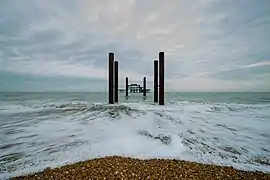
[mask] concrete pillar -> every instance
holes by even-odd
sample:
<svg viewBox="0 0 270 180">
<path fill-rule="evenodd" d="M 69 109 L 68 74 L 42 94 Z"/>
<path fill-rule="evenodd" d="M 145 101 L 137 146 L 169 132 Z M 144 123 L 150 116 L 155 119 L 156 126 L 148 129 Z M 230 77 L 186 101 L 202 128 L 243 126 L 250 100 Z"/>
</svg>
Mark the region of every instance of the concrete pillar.
<svg viewBox="0 0 270 180">
<path fill-rule="evenodd" d="M 158 101 L 158 60 L 155 60 L 154 63 L 154 103 L 157 103 Z"/>
<path fill-rule="evenodd" d="M 126 77 L 126 97 L 128 97 L 128 77 Z"/>
<path fill-rule="evenodd" d="M 114 78 L 114 93 L 115 97 L 114 98 L 114 102 L 118 102 L 118 61 L 115 61 L 114 64 L 114 73 L 115 71 Z"/>
<path fill-rule="evenodd" d="M 164 99 L 165 92 L 164 87 L 165 85 L 164 80 L 165 82 L 165 76 L 164 78 L 165 74 L 164 61 L 164 52 L 160 52 L 159 55 L 159 105 L 163 105 L 165 104 Z"/>
<path fill-rule="evenodd" d="M 113 91 L 114 87 L 113 89 L 114 73 L 113 71 L 114 67 L 113 69 L 114 65 L 114 53 L 110 52 L 109 55 L 109 74 L 108 72 L 109 76 L 109 90 L 108 88 L 109 94 L 109 104 L 114 104 L 114 96 L 113 92 L 115 91 Z"/>
<path fill-rule="evenodd" d="M 146 77 L 144 77 L 143 80 L 143 96 L 146 97 Z"/>
</svg>

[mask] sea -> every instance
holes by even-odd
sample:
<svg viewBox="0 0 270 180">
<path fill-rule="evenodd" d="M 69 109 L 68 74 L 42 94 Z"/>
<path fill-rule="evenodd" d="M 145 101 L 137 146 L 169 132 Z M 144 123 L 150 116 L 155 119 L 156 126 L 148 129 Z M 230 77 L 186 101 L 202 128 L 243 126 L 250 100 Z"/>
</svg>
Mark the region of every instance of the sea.
<svg viewBox="0 0 270 180">
<path fill-rule="evenodd" d="M 108 96 L 106 92 L 70 93 L 64 92 L 14 93 L 0 93 L 0 179 L 7 179 L 12 177 L 40 171 L 48 167 L 52 168 L 90 159 L 114 155 L 144 159 L 160 158 L 185 160 L 195 162 L 228 166 L 243 170 L 270 172 L 270 93 L 253 93 L 249 92 L 227 93 L 221 93 L 169 92 L 165 94 L 165 105 L 163 106 L 153 103 L 153 93 L 148 93 L 146 98 L 139 94 L 131 94 L 126 98 L 124 93 L 119 93 L 119 102 L 115 104 L 108 104 Z"/>
</svg>

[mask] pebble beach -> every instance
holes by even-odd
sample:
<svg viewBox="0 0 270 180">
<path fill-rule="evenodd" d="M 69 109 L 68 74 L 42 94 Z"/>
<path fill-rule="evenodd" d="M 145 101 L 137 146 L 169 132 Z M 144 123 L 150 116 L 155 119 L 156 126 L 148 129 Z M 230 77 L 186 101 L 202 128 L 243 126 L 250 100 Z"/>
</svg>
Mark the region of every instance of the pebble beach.
<svg viewBox="0 0 270 180">
<path fill-rule="evenodd" d="M 68 165 L 53 169 L 47 168 L 43 171 L 23 176 L 11 178 L 15 180 L 19 180 L 51 179 L 55 180 L 76 179 L 149 179 L 196 179 L 200 180 L 223 179 L 221 180 L 230 179 L 245 179 L 270 180 L 270 174 L 257 171 L 243 171 L 232 168 L 234 167 L 203 164 L 179 160 L 169 159 L 154 159 L 144 160 L 132 158 L 116 156 L 111 156 L 107 157 L 99 158 Z"/>
</svg>

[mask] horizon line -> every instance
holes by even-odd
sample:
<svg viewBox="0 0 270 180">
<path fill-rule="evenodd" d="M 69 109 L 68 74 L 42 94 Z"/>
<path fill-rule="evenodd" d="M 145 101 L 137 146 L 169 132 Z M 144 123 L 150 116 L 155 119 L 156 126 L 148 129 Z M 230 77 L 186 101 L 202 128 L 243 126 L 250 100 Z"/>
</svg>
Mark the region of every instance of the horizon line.
<svg viewBox="0 0 270 180">
<path fill-rule="evenodd" d="M 0 89 L 0 93 L 109 93 L 109 91 L 53 91 L 55 90 L 47 91 L 1 91 Z M 270 91 L 167 91 L 164 93 L 270 93 Z M 148 92 L 151 94 L 153 94 L 153 92 Z M 119 94 L 121 94 L 120 92 Z M 133 94 L 132 92 L 131 94 Z"/>
</svg>

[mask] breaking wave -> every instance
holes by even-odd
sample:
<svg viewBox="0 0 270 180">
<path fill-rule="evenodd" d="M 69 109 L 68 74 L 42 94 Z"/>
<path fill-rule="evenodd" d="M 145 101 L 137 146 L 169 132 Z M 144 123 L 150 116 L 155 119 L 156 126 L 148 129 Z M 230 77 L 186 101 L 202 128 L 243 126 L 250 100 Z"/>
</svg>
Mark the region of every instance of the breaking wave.
<svg viewBox="0 0 270 180">
<path fill-rule="evenodd" d="M 26 103 L 19 103 L 1 102 L 0 107 L 0 149 L 1 153 L 0 160 L 0 179 L 42 170 L 48 166 L 54 167 L 92 158 L 113 155 L 117 155 L 141 158 L 174 158 L 199 162 L 233 166 L 240 169 L 251 170 L 258 170 L 270 172 L 269 159 L 270 155 L 269 130 L 270 125 L 269 104 L 212 103 L 181 101 L 170 101 L 164 106 L 157 106 L 149 102 L 122 103 L 111 105 L 104 103 L 91 103 L 83 101 L 71 102 L 46 102 L 30 101 Z"/>
</svg>

